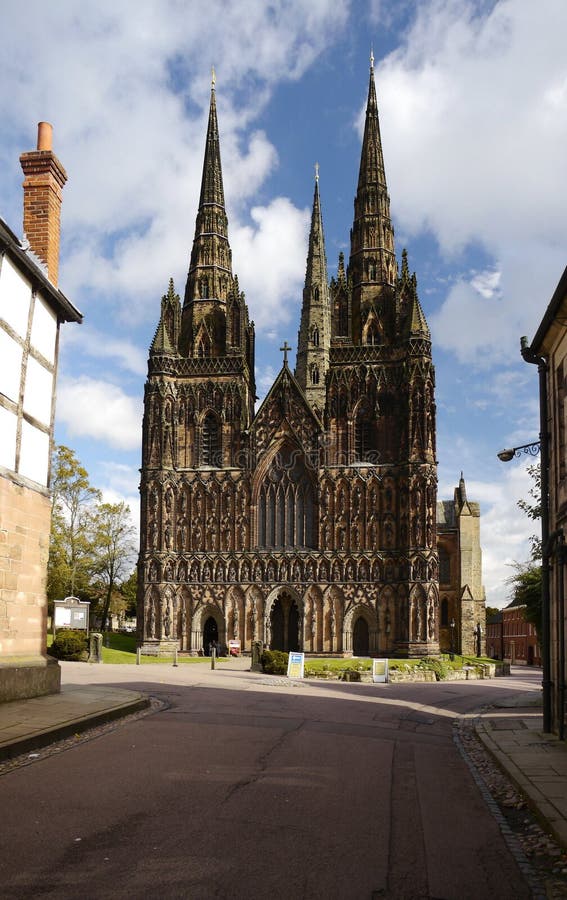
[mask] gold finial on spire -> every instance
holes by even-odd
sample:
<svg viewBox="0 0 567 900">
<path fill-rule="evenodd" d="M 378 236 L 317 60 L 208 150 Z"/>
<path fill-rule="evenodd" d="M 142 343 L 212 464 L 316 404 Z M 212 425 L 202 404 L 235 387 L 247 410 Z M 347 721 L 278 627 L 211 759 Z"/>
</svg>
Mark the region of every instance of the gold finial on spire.
<svg viewBox="0 0 567 900">
<path fill-rule="evenodd" d="M 211 68 L 211 87 L 213 91 L 215 89 L 216 77 L 214 65 Z"/>
<path fill-rule="evenodd" d="M 318 184 L 319 178 L 319 164 L 317 161 L 315 164 L 315 179 Z"/>
<path fill-rule="evenodd" d="M 371 43 L 370 62 L 370 67 L 372 71 L 374 67 L 374 61 L 373 46 Z"/>
</svg>

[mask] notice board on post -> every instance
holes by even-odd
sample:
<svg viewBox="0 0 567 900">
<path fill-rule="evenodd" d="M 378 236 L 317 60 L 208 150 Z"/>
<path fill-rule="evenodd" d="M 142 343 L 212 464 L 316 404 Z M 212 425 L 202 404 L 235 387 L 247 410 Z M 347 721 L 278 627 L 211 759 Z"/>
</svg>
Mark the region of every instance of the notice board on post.
<svg viewBox="0 0 567 900">
<path fill-rule="evenodd" d="M 372 679 L 374 683 L 384 683 L 388 682 L 388 659 L 372 659 Z"/>
<path fill-rule="evenodd" d="M 304 653 L 301 652 L 291 651 L 288 658 L 288 669 L 287 674 L 290 679 L 300 679 L 304 678 Z"/>
<path fill-rule="evenodd" d="M 70 596 L 61 601 L 54 601 L 54 633 L 59 629 L 64 628 L 80 630 L 84 630 L 88 637 L 89 629 L 89 612 L 90 602 L 81 600 L 72 596 Z"/>
</svg>

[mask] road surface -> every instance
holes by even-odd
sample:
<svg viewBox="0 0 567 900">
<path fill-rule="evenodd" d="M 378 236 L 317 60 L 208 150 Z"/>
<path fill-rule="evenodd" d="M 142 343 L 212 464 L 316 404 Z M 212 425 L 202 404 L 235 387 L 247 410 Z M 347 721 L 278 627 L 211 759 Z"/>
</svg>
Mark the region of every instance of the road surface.
<svg viewBox="0 0 567 900">
<path fill-rule="evenodd" d="M 242 660 L 219 664 L 213 672 L 206 666 L 97 666 L 62 664 L 65 683 L 108 683 L 145 691 L 169 704 L 166 709 L 118 726 L 0 777 L 1 838 L 0 849 L 0 897 L 5 898 L 205 898 L 377 900 L 528 898 L 531 894 L 453 738 L 455 717 L 516 694 L 539 689 L 540 674 L 528 672 L 495 681 L 392 685 L 299 682 L 247 672 Z"/>
</svg>

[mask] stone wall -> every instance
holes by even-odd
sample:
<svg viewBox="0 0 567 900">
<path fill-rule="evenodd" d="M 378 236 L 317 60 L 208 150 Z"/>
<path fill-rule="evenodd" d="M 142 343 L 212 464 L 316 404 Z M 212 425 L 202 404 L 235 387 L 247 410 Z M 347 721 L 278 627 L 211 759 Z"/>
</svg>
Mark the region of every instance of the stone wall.
<svg viewBox="0 0 567 900">
<path fill-rule="evenodd" d="M 31 696 L 58 691 L 60 682 L 59 666 L 55 668 L 46 658 L 46 635 L 47 613 L 46 579 L 51 517 L 51 504 L 47 491 L 32 488 L 0 474 L 0 699 L 15 699 L 21 696 Z"/>
</svg>

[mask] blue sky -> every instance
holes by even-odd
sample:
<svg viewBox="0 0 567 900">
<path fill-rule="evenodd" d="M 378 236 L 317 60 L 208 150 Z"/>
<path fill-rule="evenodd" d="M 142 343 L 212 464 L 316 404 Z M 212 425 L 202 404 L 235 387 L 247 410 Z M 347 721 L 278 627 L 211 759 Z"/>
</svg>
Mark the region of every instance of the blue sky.
<svg viewBox="0 0 567 900">
<path fill-rule="evenodd" d="M 373 48 L 384 153 L 398 257 L 406 246 L 433 337 L 437 373 L 439 497 L 449 499 L 463 469 L 470 498 L 481 502 L 485 584 L 488 604 L 502 605 L 507 597 L 511 561 L 527 559 L 532 525 L 515 506 L 531 485 L 522 460 L 505 466 L 496 459 L 497 450 L 538 437 L 537 371 L 519 358 L 520 335 L 532 336 L 567 262 L 567 60 L 564 53 L 567 7 L 563 0 L 468 0 L 377 0 L 368 3 L 333 0 L 292 0 L 288 2 L 141 0 L 135 6 L 121 0 L 82 5 L 66 0 L 51 4 L 31 0 L 4 15 L 1 60 L 0 215 L 19 233 L 22 214 L 20 152 L 35 148 L 37 121 L 50 121 L 54 128 L 54 149 L 69 174 L 62 210 L 61 289 L 86 315 L 83 326 L 64 326 L 61 343 L 56 440 L 72 446 L 107 499 L 127 499 L 137 519 L 142 405 L 147 353 L 170 275 L 182 296 L 194 229 L 209 100 L 211 64 L 215 65 L 221 147 L 233 264 L 257 327 L 257 381 L 263 394 L 282 364 L 279 349 L 284 339 L 296 348 L 315 164 L 318 160 L 329 273 L 334 274 L 339 250 L 348 253 L 371 44 Z"/>
</svg>

